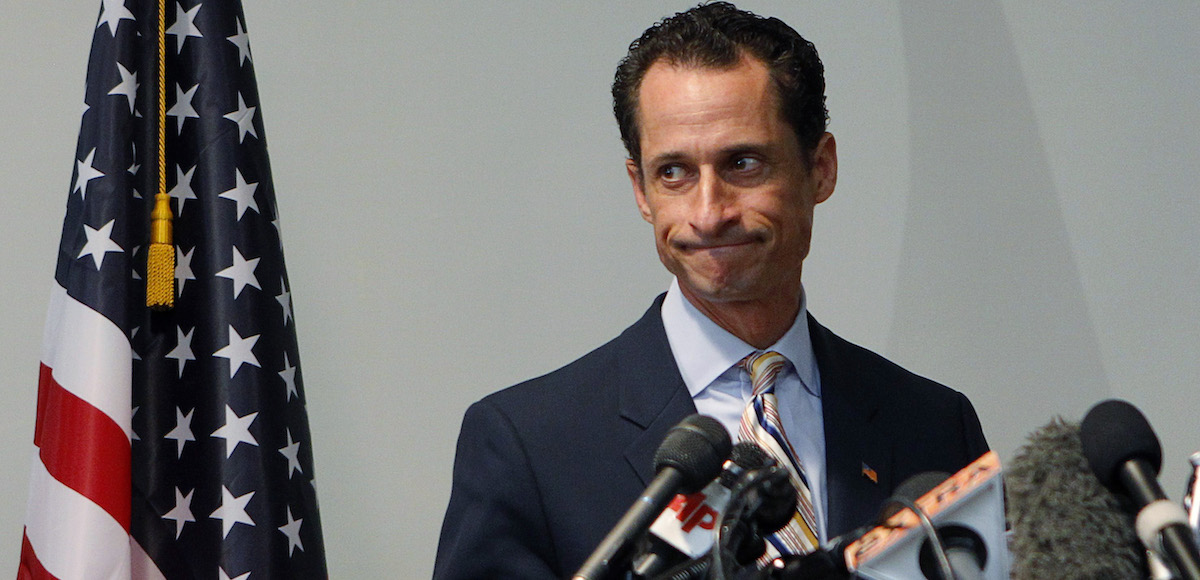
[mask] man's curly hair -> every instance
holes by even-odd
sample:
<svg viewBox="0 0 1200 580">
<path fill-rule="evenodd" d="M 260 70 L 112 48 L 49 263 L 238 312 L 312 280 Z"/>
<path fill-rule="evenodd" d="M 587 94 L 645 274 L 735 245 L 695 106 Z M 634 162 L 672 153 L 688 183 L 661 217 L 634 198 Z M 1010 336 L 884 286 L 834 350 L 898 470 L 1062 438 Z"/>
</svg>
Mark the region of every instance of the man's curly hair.
<svg viewBox="0 0 1200 580">
<path fill-rule="evenodd" d="M 815 46 L 779 19 L 762 17 L 739 9 L 727 2 L 714 2 L 700 5 L 659 21 L 633 42 L 617 69 L 612 87 L 613 106 L 623 142 L 631 159 L 640 166 L 640 151 L 637 103 L 642 80 L 651 66 L 661 60 L 674 65 L 714 69 L 734 68 L 746 55 L 758 59 L 767 66 L 776 89 L 782 116 L 792 127 L 803 150 L 811 153 L 827 128 L 828 116 L 825 103 L 824 69 Z"/>
</svg>

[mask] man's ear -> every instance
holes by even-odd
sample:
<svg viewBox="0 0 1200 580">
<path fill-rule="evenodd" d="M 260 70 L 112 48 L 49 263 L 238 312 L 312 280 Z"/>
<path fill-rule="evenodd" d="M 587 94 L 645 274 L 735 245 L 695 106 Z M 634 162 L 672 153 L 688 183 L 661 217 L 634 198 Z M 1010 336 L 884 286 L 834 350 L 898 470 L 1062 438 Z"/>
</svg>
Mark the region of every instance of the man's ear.
<svg viewBox="0 0 1200 580">
<path fill-rule="evenodd" d="M 811 175 L 815 182 L 815 190 L 814 203 L 820 203 L 828 199 L 832 194 L 836 186 L 838 165 L 837 159 L 836 140 L 831 133 L 826 132 L 821 138 L 812 154 Z"/>
<path fill-rule="evenodd" d="M 645 195 L 644 186 L 644 182 L 640 168 L 636 162 L 631 159 L 626 159 L 626 169 L 635 195 L 635 199 L 643 219 L 649 223 L 653 223 L 651 211 Z"/>
</svg>

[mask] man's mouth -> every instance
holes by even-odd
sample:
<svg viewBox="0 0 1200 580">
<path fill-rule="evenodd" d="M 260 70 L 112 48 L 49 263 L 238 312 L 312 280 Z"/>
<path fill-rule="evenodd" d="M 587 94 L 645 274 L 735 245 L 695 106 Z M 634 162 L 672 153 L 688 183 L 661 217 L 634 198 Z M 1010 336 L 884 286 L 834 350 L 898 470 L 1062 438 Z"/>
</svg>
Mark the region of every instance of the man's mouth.
<svg viewBox="0 0 1200 580">
<path fill-rule="evenodd" d="M 677 241 L 672 245 L 681 250 L 691 252 L 732 250 L 741 249 L 747 246 L 758 243 L 762 240 L 756 236 L 744 236 L 742 237 L 714 240 L 690 241 Z"/>
</svg>

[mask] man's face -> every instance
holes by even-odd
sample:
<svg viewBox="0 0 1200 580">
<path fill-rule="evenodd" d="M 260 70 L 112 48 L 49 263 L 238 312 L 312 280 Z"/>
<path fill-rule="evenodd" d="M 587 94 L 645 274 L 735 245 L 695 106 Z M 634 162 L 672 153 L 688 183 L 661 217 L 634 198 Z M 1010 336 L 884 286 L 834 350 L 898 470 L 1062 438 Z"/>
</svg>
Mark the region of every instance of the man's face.
<svg viewBox="0 0 1200 580">
<path fill-rule="evenodd" d="M 774 305 L 799 300 L 802 261 L 808 254 L 814 205 L 830 197 L 836 181 L 836 147 L 832 135 L 825 134 L 812 157 L 810 171 L 793 130 L 782 118 L 767 68 L 759 60 L 747 58 L 734 68 L 725 70 L 679 67 L 658 61 L 647 71 L 640 88 L 637 115 L 640 129 L 641 167 L 628 160 L 627 166 L 642 217 L 653 225 L 657 249 L 664 266 L 678 278 L 682 290 L 693 303 L 757 302 Z"/>
</svg>

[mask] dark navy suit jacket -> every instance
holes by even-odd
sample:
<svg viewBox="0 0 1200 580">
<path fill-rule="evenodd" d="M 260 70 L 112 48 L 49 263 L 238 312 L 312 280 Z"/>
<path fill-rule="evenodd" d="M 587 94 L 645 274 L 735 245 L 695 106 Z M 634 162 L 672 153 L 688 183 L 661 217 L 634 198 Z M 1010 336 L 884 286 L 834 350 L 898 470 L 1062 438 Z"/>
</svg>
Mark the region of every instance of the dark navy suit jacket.
<svg viewBox="0 0 1200 580">
<path fill-rule="evenodd" d="M 653 456 L 669 428 L 696 410 L 674 361 L 660 317 L 661 295 L 643 317 L 615 339 L 561 369 L 488 396 L 467 409 L 458 442 L 450 501 L 441 532 L 433 578 L 440 580 L 494 578 L 533 579 L 566 578 L 574 572 L 653 478 Z M 975 410 L 964 395 L 913 374 L 875 354 L 838 337 L 809 317 L 808 323 L 821 380 L 826 442 L 828 513 L 827 527 L 831 538 L 871 521 L 894 488 L 911 475 L 927 471 L 955 472 L 988 450 Z M 863 473 L 866 467 L 874 472 L 874 480 Z"/>
</svg>

